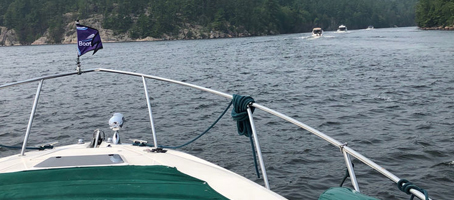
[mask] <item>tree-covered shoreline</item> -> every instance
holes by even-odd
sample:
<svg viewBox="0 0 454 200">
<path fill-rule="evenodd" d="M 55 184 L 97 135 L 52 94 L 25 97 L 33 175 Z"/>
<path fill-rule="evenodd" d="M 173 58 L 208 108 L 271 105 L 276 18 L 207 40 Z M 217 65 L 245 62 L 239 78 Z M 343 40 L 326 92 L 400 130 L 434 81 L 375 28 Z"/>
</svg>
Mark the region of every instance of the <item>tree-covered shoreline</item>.
<svg viewBox="0 0 454 200">
<path fill-rule="evenodd" d="M 454 30 L 454 0 L 419 0 L 419 1 L 416 7 L 416 21 L 418 26 L 423 29 L 445 29 Z"/>
<path fill-rule="evenodd" d="M 50 43 L 61 43 L 67 33 L 64 28 L 77 19 L 82 20 L 96 16 L 101 18 L 102 28 L 113 30 L 114 34 L 126 34 L 133 39 L 139 39 L 148 37 L 161 38 L 165 36 L 175 39 L 209 38 L 209 34 L 214 31 L 236 36 L 253 36 L 308 32 L 314 27 L 321 27 L 325 30 L 335 30 L 341 24 L 345 24 L 350 29 L 361 29 L 371 25 L 380 28 L 398 26 L 415 26 L 415 6 L 418 0 L 326 0 L 320 1 L 306 0 L 166 0 L 0 0 L 0 26 L 5 26 L 9 30 L 14 30 L 21 44 L 30 44 L 47 32 Z"/>
</svg>

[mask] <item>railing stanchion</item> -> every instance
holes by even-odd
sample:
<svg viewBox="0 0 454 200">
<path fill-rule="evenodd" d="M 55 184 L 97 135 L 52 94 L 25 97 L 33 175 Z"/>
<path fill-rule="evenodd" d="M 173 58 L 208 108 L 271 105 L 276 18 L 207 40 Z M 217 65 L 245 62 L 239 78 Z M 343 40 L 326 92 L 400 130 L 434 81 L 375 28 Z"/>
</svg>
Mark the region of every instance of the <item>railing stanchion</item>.
<svg viewBox="0 0 454 200">
<path fill-rule="evenodd" d="M 30 132 L 31 127 L 33 122 L 34 116 L 39 98 L 42 86 L 44 79 L 41 79 L 38 86 L 34 101 L 28 124 L 25 137 L 24 138 L 24 139 L 21 152 L 21 156 L 24 156 L 25 151 L 27 144 Z"/>
<path fill-rule="evenodd" d="M 356 191 L 360 192 L 359 186 L 357 181 L 353 166 L 351 161 L 350 156 L 345 150 L 344 152 L 344 148 L 341 148 L 341 152 L 343 153 L 345 161 L 347 166 L 348 172 L 350 176 L 351 181 L 353 186 Z"/>
<path fill-rule="evenodd" d="M 257 154 L 259 159 L 261 169 L 265 185 L 267 189 L 271 189 L 270 188 L 266 171 L 265 166 L 262 155 L 258 139 L 254 123 L 252 113 L 250 106 L 248 106 L 247 109 L 247 111 L 252 130 L 254 142 L 256 147 Z"/>
<path fill-rule="evenodd" d="M 159 147 L 158 146 L 157 143 L 157 139 L 156 135 L 153 121 L 151 105 L 150 102 L 147 88 L 146 81 L 144 76 L 142 76 L 142 77 L 145 93 L 146 98 L 147 102 L 148 110 L 149 114 L 150 122 L 152 130 L 153 142 L 155 148 Z"/>
</svg>

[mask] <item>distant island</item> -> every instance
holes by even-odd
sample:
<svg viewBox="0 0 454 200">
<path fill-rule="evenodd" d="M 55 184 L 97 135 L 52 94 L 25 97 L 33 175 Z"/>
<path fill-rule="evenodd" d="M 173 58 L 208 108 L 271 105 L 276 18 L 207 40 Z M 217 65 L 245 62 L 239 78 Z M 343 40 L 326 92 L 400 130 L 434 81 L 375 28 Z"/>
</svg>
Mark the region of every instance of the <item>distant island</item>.
<svg viewBox="0 0 454 200">
<path fill-rule="evenodd" d="M 22 0 L 0 0 L 0 46 L 23 45 L 58 44 L 74 43 L 76 36 L 74 21 L 79 19 L 81 24 L 93 27 L 99 30 L 103 41 L 109 42 L 199 39 L 257 36 L 309 32 L 315 27 L 320 27 L 324 30 L 336 30 L 340 24 L 347 25 L 349 29 L 364 29 L 371 25 L 377 28 L 415 26 L 415 9 L 417 4 L 423 8 L 423 3 L 416 0 L 325 0 L 321 1 L 305 0 L 173 0 L 137 0 L 133 1 L 115 0 L 50 0 L 44 1 Z"/>
</svg>

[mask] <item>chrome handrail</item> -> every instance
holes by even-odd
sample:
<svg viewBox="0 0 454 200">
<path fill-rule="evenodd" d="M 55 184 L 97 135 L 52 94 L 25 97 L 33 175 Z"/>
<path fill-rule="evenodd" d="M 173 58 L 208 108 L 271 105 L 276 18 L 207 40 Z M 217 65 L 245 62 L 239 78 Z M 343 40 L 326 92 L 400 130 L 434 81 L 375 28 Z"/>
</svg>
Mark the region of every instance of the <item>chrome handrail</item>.
<svg viewBox="0 0 454 200">
<path fill-rule="evenodd" d="M 38 102 L 41 90 L 44 80 L 45 79 L 41 79 L 38 86 L 34 101 L 32 109 L 30 116 L 28 125 L 26 131 L 25 138 L 24 136 L 24 141 L 22 146 L 21 155 L 24 156 L 24 154 L 29 136 L 31 128 L 33 122 L 34 116 Z"/>
<path fill-rule="evenodd" d="M 148 93 L 148 91 L 145 77 L 142 76 L 143 83 L 144 87 L 144 91 L 146 99 L 149 115 L 151 128 L 152 130 L 153 141 L 154 147 L 158 147 L 156 134 L 154 125 L 153 121 L 151 105 Z"/>
<path fill-rule="evenodd" d="M 356 177 L 353 170 L 349 165 L 351 164 L 350 158 L 346 155 L 351 155 L 391 180 L 397 184 L 401 179 L 396 176 L 384 168 L 344 144 L 333 138 L 299 121 L 281 113 L 266 107 L 257 103 L 253 103 L 252 106 L 296 125 L 308 131 L 339 148 L 344 155 L 346 163 L 349 168 L 350 177 Z M 147 78 L 182 85 L 228 98 L 233 100 L 233 95 L 211 89 L 188 83 L 165 78 L 139 73 L 116 70 L 101 68 L 91 69 L 81 71 L 81 73 L 98 72 L 102 72 L 115 73 L 135 76 L 142 77 L 142 79 Z M 78 74 L 78 72 L 71 72 L 62 74 L 52 75 L 30 79 L 23 81 L 6 84 L 0 86 L 0 89 L 21 84 L 39 81 L 42 83 L 43 80 L 56 78 Z M 425 199 L 425 195 L 416 189 L 410 189 L 410 192 L 420 199 Z M 352 182 L 356 190 L 359 191 L 358 182 L 357 184 L 356 178 L 352 178 Z M 24 146 L 25 146 L 29 136 L 24 137 Z M 262 166 L 262 171 L 265 171 L 264 166 Z M 32 113 L 34 113 L 35 109 L 32 109 Z M 31 114 L 31 122 L 33 117 Z M 156 141 L 155 135 L 154 140 Z M 38 94 L 40 89 L 38 89 Z M 145 81 L 144 83 L 146 88 Z M 150 118 L 152 120 L 151 115 Z M 265 183 L 267 183 L 266 179 Z"/>
<path fill-rule="evenodd" d="M 262 170 L 263 177 L 266 189 L 270 189 L 264 162 L 263 157 L 261 151 L 260 144 L 259 146 L 258 136 L 255 128 L 252 111 L 250 106 L 248 106 L 247 111 L 249 118 L 249 122 L 250 122 L 253 135 L 254 142 L 256 147 L 257 154 L 259 159 L 260 166 Z M 251 135 L 250 137 L 252 137 Z"/>
</svg>

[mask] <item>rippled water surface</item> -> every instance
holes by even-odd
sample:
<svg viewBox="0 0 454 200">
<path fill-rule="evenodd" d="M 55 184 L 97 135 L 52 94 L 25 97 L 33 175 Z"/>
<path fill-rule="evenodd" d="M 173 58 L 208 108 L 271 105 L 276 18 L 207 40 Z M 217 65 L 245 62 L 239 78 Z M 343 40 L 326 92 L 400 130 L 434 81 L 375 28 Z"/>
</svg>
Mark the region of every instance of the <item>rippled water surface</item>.
<svg viewBox="0 0 454 200">
<path fill-rule="evenodd" d="M 284 113 L 344 143 L 381 165 L 399 177 L 407 179 L 427 190 L 433 199 L 452 199 L 454 195 L 454 144 L 454 32 L 434 31 L 421 31 L 413 27 L 405 28 L 365 30 L 353 30 L 348 33 L 325 32 L 322 38 L 311 38 L 309 33 L 248 38 L 128 43 L 104 43 L 104 49 L 93 55 L 88 54 L 81 57 L 82 69 L 108 68 L 150 74 L 196 84 L 231 94 L 250 95 L 260 104 Z M 123 142 L 133 138 L 151 141 L 151 131 L 141 78 L 102 73 L 89 73 L 80 75 L 44 81 L 41 95 L 29 142 L 31 146 L 57 141 L 59 145 L 76 143 L 78 138 L 90 139 L 94 129 L 99 128 L 111 136 L 107 121 L 115 111 L 123 113 L 127 121 L 121 134 Z M 262 111 L 255 110 L 255 120 L 272 190 L 290 199 L 316 199 L 326 189 L 339 185 L 345 173 L 345 164 L 339 149 L 312 134 Z M 228 99 L 166 83 L 147 80 L 159 144 L 176 146 L 185 143 L 205 130 L 216 119 L 229 103 Z M 34 77 L 74 71 L 75 67 L 76 45 L 50 45 L 46 46 L 0 47 L 0 85 Z M 207 135 L 181 150 L 203 158 L 262 184 L 255 173 L 249 139 L 236 133 L 236 125 L 227 114 Z M 3 145 L 22 145 L 38 82 L 0 90 L 0 137 Z M 354 159 L 358 180 L 363 193 L 383 199 L 409 199 L 408 195 L 400 192 L 395 184 Z M 0 148 L 0 157 L 15 154 L 20 151 Z M 352 186 L 348 180 L 346 186 Z"/>
</svg>

